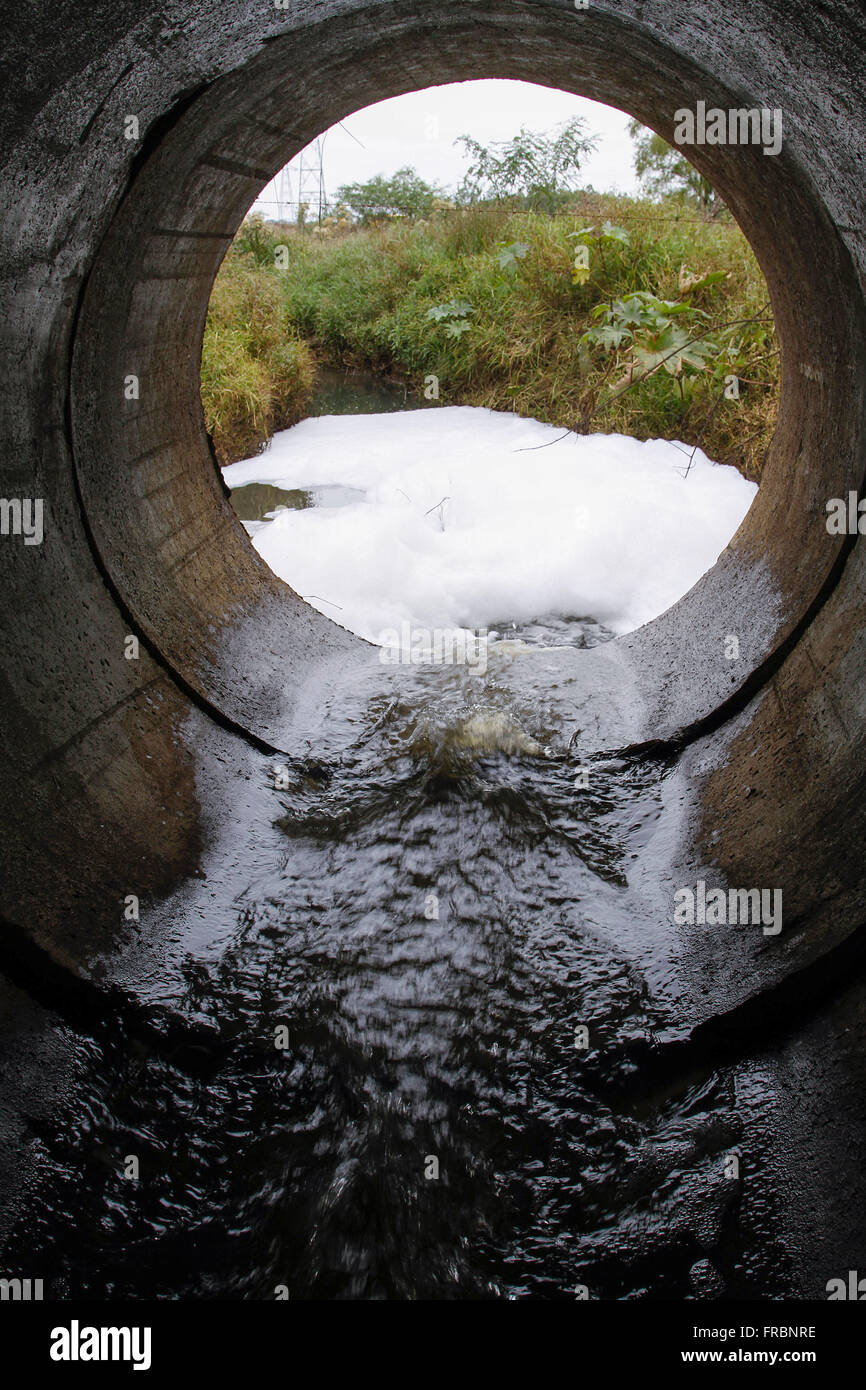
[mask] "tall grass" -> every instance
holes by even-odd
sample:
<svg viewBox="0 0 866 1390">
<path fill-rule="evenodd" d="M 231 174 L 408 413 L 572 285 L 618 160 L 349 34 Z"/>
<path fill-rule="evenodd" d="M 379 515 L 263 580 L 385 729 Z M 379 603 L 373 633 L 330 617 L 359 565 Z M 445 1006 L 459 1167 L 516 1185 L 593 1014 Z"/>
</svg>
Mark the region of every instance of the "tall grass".
<svg viewBox="0 0 866 1390">
<path fill-rule="evenodd" d="M 201 388 L 205 419 L 221 466 L 258 453 L 275 430 L 285 428 L 302 418 L 315 381 L 315 359 L 309 347 L 299 338 L 290 321 L 276 269 L 260 262 L 242 247 L 231 249 L 218 275 L 211 298 L 202 349 Z"/>
<path fill-rule="evenodd" d="M 243 235 L 256 249 L 258 274 L 268 278 L 268 303 L 273 304 L 274 271 L 268 261 L 268 242 L 289 245 L 288 269 L 276 273 L 285 320 L 325 362 L 369 368 L 402 379 L 418 391 L 433 374 L 444 402 L 510 410 L 572 429 L 680 439 L 758 479 L 775 420 L 778 394 L 778 353 L 764 281 L 750 248 L 732 220 L 703 222 L 677 205 L 584 193 L 553 216 L 489 205 L 441 214 L 428 222 L 398 223 L 328 237 L 248 225 Z M 690 297 L 693 331 L 712 323 L 719 349 L 713 371 L 673 379 L 664 369 L 614 396 L 615 364 L 611 355 L 580 343 L 596 306 L 642 290 L 673 301 L 681 298 L 682 277 L 722 270 L 725 280 Z M 628 232 L 628 242 L 592 246 L 589 279 L 583 284 L 573 282 L 574 232 L 607 219 Z M 219 280 L 214 330 L 238 326 L 248 310 Z M 456 299 L 470 303 L 465 332 L 449 337 L 447 320 L 430 319 L 430 309 Z M 231 344 L 218 337 L 212 340 L 209 370 L 217 375 L 221 357 L 252 397 L 256 393 L 233 365 Z M 740 400 L 728 400 L 723 391 L 727 371 L 742 379 Z M 520 254 L 501 265 L 502 249 L 517 242 Z M 243 413 L 238 393 L 236 419 Z"/>
</svg>

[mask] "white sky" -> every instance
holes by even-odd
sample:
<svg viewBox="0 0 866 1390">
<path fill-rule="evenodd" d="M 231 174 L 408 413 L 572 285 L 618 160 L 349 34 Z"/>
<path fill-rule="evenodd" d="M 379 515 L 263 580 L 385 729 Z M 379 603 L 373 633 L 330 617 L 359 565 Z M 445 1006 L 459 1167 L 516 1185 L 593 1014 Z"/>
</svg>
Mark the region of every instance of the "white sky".
<svg viewBox="0 0 866 1390">
<path fill-rule="evenodd" d="M 460 134 L 468 134 L 483 144 L 510 139 L 524 126 L 536 132 L 547 132 L 576 115 L 586 118 L 587 133 L 600 137 L 597 150 L 582 166 L 579 179 L 599 191 L 637 192 L 632 160 L 633 144 L 627 133 L 628 116 L 619 110 L 554 89 L 510 80 L 484 80 L 445 85 L 400 96 L 363 109 L 328 131 L 324 143 L 324 169 L 327 194 L 332 197 L 341 184 L 363 181 L 379 173 L 389 176 L 405 165 L 413 166 L 426 181 L 440 184 L 454 192 L 467 162 L 463 150 L 452 143 Z M 279 215 L 280 176 L 265 188 L 253 206 L 268 218 Z M 298 160 L 289 166 L 296 199 Z"/>
</svg>

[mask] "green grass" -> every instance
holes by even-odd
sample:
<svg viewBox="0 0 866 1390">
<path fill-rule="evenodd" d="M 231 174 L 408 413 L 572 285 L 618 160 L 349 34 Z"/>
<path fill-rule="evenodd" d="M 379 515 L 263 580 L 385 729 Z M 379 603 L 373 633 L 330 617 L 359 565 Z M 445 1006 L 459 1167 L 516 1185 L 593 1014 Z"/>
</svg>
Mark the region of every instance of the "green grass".
<svg viewBox="0 0 866 1390">
<path fill-rule="evenodd" d="M 430 374 L 438 376 L 441 401 L 512 411 L 583 431 L 622 432 L 641 438 L 664 437 L 700 444 L 712 458 L 736 464 L 748 477 L 759 478 L 777 412 L 778 352 L 763 278 L 748 244 L 732 221 L 702 222 L 676 204 L 578 194 L 570 205 L 553 216 L 486 205 L 428 220 L 325 235 L 246 223 L 216 282 L 207 370 L 212 399 L 219 394 L 221 370 L 234 382 L 232 411 L 238 429 L 263 417 L 251 410 L 244 418 L 244 402 L 261 400 L 254 366 L 240 363 L 232 334 L 247 332 L 245 316 L 256 304 L 239 293 L 234 281 L 257 276 L 268 284 L 266 311 L 310 345 L 320 361 L 368 368 L 403 380 L 419 391 Z M 613 397 L 629 353 L 612 354 L 580 342 L 595 307 L 642 290 L 671 301 L 687 298 L 690 308 L 680 321 L 694 333 L 711 328 L 717 349 L 707 371 L 671 376 L 664 368 Z M 589 280 L 575 285 L 572 276 L 576 230 L 607 219 L 628 232 L 628 242 L 591 247 Z M 471 304 L 461 336 L 448 336 L 448 319 L 431 320 L 428 310 L 455 299 Z M 680 276 L 726 271 L 723 283 L 683 296 Z M 525 254 L 503 269 L 499 259 L 504 245 L 526 246 Z M 723 397 L 728 372 L 743 380 L 739 402 Z M 288 269 L 273 269 L 273 246 L 288 245 Z M 269 351 L 251 353 L 255 366 L 268 365 L 276 340 L 271 333 Z"/>
<path fill-rule="evenodd" d="M 307 344 L 294 332 L 284 303 L 281 283 L 276 271 L 260 264 L 249 252 L 233 247 L 222 266 L 212 293 L 203 343 L 201 371 L 201 390 L 206 422 L 221 466 L 257 453 L 275 430 L 287 427 L 302 418 L 315 381 L 315 359 Z"/>
</svg>

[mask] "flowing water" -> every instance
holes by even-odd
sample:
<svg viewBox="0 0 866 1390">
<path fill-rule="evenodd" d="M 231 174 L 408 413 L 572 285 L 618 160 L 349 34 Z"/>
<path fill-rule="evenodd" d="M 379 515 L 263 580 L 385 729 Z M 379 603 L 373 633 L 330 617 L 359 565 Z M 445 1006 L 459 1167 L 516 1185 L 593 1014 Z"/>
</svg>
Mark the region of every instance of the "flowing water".
<svg viewBox="0 0 866 1390">
<path fill-rule="evenodd" d="M 124 1024 L 73 1042 L 78 1080 L 57 1124 L 41 1127 L 39 1180 L 13 1239 L 24 1267 L 45 1270 L 54 1295 L 102 1298 L 576 1298 L 779 1296 L 791 1287 L 784 1253 L 775 1236 L 772 1186 L 747 1199 L 734 1159 L 761 1162 L 771 1081 L 756 1063 L 699 1068 L 643 1085 L 639 1059 L 671 1026 L 661 963 L 669 924 L 645 890 L 645 866 L 668 794 L 668 765 L 593 750 L 574 718 L 559 652 L 602 645 L 611 634 L 589 617 L 546 615 L 518 626 L 503 614 L 485 671 L 459 665 L 371 666 L 358 679 L 337 684 L 294 732 L 294 754 L 276 767 L 250 751 L 242 809 L 223 807 L 209 862 L 166 910 L 174 945 L 154 976 L 153 999 L 208 1040 L 197 1065 L 194 1051 L 150 1046 Z M 241 504 L 253 523 L 277 505 L 332 505 L 346 499 L 309 493 L 285 500 L 272 488 Z M 138 1179 L 125 1176 L 128 1155 L 138 1158 Z"/>
<path fill-rule="evenodd" d="M 160 1004 L 192 1021 L 211 1041 L 200 1068 L 115 1029 L 108 1037 L 76 1040 L 79 1085 L 62 1122 L 41 1134 L 42 1178 L 17 1238 L 28 1267 L 49 1270 L 54 1296 L 274 1298 L 284 1288 L 292 1298 L 574 1298 L 582 1286 L 595 1298 L 673 1297 L 785 1289 L 784 1266 L 771 1234 L 772 1199 L 744 1214 L 742 1184 L 729 1167 L 747 1128 L 760 1129 L 768 1082 L 752 1067 L 708 1069 L 635 1091 L 633 1054 L 666 1028 L 634 943 L 652 935 L 630 869 L 652 838 L 669 774 L 663 765 L 603 756 L 593 758 L 590 786 L 577 788 L 575 728 L 563 720 L 543 646 L 515 656 L 495 653 L 483 676 L 460 667 L 424 666 L 372 671 L 353 697 L 341 688 L 314 732 L 315 755 L 287 759 L 279 779 L 261 765 L 245 835 L 237 830 L 223 878 L 203 865 L 212 903 L 195 931 L 180 931 L 174 964 L 161 971 Z M 532 699 L 507 678 L 519 662 L 531 661 Z M 123 1176 L 129 1154 L 140 1161 L 138 1181 Z"/>
</svg>

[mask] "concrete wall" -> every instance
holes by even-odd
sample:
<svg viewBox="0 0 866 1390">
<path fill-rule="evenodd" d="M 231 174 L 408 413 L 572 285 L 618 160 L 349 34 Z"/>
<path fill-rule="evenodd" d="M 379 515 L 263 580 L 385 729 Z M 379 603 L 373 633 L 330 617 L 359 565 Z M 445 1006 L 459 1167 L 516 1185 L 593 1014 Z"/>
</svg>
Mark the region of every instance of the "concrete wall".
<svg viewBox="0 0 866 1390">
<path fill-rule="evenodd" d="M 297 150 L 334 121 L 373 101 L 431 84 L 491 76 L 539 81 L 620 106 L 671 139 L 675 109 L 696 104 L 781 107 L 786 141 L 777 159 L 753 147 L 695 147 L 694 159 L 732 208 L 762 263 L 783 347 L 782 414 L 758 500 L 715 568 L 669 614 L 617 643 L 615 657 L 639 689 L 647 712 L 641 739 L 678 753 L 695 801 L 691 863 L 716 865 L 733 883 L 782 885 L 797 926 L 769 973 L 798 969 L 848 938 L 864 918 L 864 541 L 827 535 L 825 501 L 864 486 L 866 361 L 866 15 L 859 0 L 696 0 L 599 0 L 580 12 L 565 0 L 441 0 L 436 4 L 334 0 L 279 9 L 264 0 L 105 0 L 85 7 L 65 0 L 37 11 L 12 8 L 4 20 L 0 265 L 3 278 L 2 495 L 45 499 L 45 540 L 38 547 L 1 537 L 4 748 L 0 787 L 4 858 L 2 951 L 24 955 L 33 947 L 76 972 L 114 939 L 125 892 L 160 895 L 194 871 L 204 830 L 186 729 L 191 706 L 207 712 L 216 737 L 279 751 L 300 685 L 314 667 L 363 659 L 363 644 L 309 608 L 260 562 L 221 493 L 204 431 L 197 388 L 200 345 L 209 291 L 221 258 L 255 193 Z M 725 635 L 740 636 L 742 660 L 725 659 Z M 140 660 L 124 659 L 126 635 L 140 637 Z M 124 139 L 126 116 L 139 118 L 140 140 Z M 138 377 L 139 399 L 125 399 L 124 380 Z"/>
</svg>

